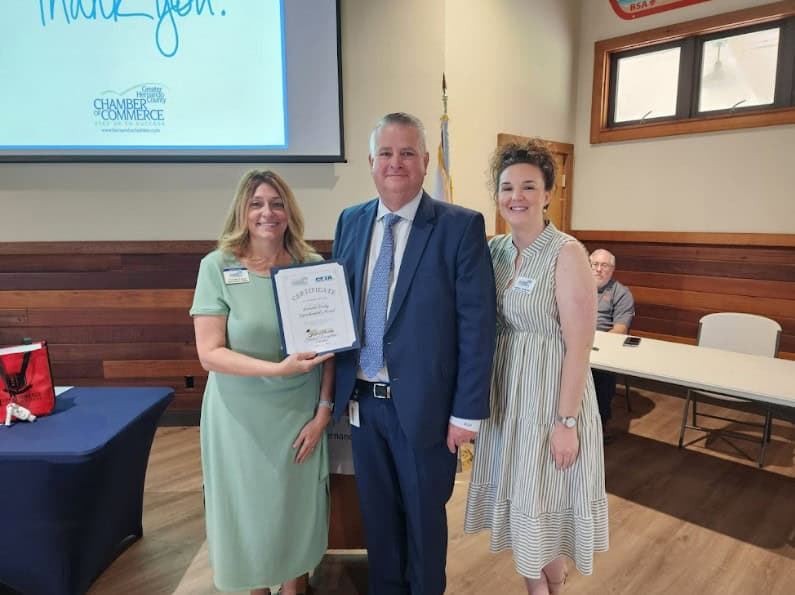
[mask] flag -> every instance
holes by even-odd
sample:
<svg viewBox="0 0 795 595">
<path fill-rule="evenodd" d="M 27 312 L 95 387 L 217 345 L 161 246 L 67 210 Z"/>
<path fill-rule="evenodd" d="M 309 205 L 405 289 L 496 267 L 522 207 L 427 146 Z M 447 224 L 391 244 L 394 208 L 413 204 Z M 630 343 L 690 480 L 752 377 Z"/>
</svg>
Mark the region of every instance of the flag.
<svg viewBox="0 0 795 595">
<path fill-rule="evenodd" d="M 440 140 L 437 152 L 437 165 L 434 192 L 433 197 L 439 200 L 451 203 L 453 202 L 452 180 L 450 174 L 449 135 L 448 129 L 449 119 L 447 115 L 447 93 L 445 76 L 443 74 L 442 85 L 443 113 L 440 119 Z"/>
</svg>

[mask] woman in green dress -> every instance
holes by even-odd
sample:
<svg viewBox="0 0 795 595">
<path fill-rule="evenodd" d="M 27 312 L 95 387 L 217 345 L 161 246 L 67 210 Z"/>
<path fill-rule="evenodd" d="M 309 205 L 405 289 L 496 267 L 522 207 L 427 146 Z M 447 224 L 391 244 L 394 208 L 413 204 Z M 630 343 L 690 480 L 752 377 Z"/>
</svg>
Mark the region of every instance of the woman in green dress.
<svg viewBox="0 0 795 595">
<path fill-rule="evenodd" d="M 301 353 L 283 356 L 270 273 L 272 267 L 322 260 L 303 239 L 303 219 L 294 196 L 285 182 L 273 172 L 254 170 L 243 176 L 215 251 L 202 258 L 191 314 L 193 318 L 199 359 L 209 375 L 203 399 L 200 430 L 208 547 L 216 588 L 225 591 L 250 590 L 252 594 L 268 595 L 270 585 L 282 584 L 282 595 L 295 595 L 297 578 L 316 566 L 327 549 L 328 517 L 328 462 L 325 429 L 331 416 L 334 372 L 330 354 Z"/>
</svg>

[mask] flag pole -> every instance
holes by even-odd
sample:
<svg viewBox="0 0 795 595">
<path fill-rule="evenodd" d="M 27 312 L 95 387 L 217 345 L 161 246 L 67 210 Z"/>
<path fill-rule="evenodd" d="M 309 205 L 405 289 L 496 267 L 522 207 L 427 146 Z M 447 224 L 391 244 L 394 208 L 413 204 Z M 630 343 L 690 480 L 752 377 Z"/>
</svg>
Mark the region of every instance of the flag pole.
<svg viewBox="0 0 795 595">
<path fill-rule="evenodd" d="M 453 203 L 453 195 L 452 182 L 450 174 L 449 137 L 448 124 L 449 120 L 447 112 L 448 110 L 448 96 L 445 72 L 442 77 L 442 93 L 443 113 L 440 119 L 440 140 L 437 153 L 437 172 L 435 186 L 434 197 L 439 200 Z"/>
<path fill-rule="evenodd" d="M 447 110 L 448 98 L 446 80 L 446 76 L 443 72 L 442 81 L 442 91 L 443 111 L 443 115 L 447 117 Z"/>
</svg>

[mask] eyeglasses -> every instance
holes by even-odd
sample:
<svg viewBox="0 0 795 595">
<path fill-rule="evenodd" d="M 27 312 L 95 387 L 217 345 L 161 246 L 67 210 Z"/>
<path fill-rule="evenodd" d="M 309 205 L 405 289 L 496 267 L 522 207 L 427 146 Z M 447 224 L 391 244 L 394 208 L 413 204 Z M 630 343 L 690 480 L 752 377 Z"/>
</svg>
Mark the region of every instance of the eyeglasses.
<svg viewBox="0 0 795 595">
<path fill-rule="evenodd" d="M 591 269 L 596 270 L 600 269 L 604 269 L 608 270 L 614 268 L 614 265 L 613 265 L 609 263 L 591 262 L 590 265 Z"/>
</svg>

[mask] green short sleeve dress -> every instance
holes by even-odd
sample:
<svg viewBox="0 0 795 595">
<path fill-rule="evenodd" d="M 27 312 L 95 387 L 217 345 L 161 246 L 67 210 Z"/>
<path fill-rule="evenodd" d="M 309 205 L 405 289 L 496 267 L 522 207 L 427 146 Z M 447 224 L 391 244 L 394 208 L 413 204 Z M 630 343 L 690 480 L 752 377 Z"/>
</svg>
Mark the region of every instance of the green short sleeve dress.
<svg viewBox="0 0 795 595">
<path fill-rule="evenodd" d="M 278 584 L 301 575 L 318 565 L 327 548 L 329 504 L 328 497 L 328 454 L 325 434 L 307 461 L 297 465 L 292 444 L 302 428 L 314 415 L 319 397 L 320 370 L 319 366 L 309 373 L 283 377 L 246 377 L 210 372 L 203 398 L 200 427 L 208 547 L 216 588 L 225 591 L 243 591 Z M 234 351 L 269 361 L 280 361 L 286 356 L 282 353 L 271 278 L 250 273 L 248 283 L 226 284 L 223 269 L 243 267 L 235 257 L 216 250 L 205 257 L 201 262 L 191 315 L 226 316 L 227 346 Z"/>
</svg>

